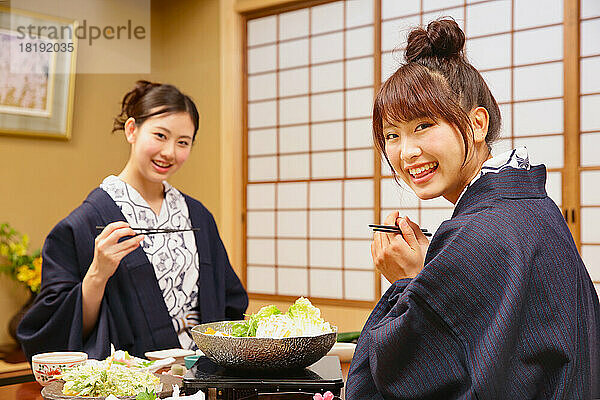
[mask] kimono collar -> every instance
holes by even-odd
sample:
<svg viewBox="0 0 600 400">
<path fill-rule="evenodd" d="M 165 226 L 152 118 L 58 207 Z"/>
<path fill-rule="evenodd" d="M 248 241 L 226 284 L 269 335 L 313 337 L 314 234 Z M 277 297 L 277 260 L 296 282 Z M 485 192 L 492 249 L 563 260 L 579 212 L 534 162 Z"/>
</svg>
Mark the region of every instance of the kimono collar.
<svg viewBox="0 0 600 400">
<path fill-rule="evenodd" d="M 91 192 L 85 201 L 90 203 L 93 207 L 97 209 L 105 224 L 107 225 L 112 222 L 119 221 L 127 221 L 121 210 L 106 191 L 98 187 Z M 207 244 L 207 237 L 208 233 L 203 231 L 195 231 L 195 236 L 198 254 L 200 263 L 210 263 L 211 251 Z M 190 219 L 193 227 L 198 227 L 203 226 L 202 215 L 191 210 L 197 208 L 197 206 L 193 207 L 191 203 L 196 202 L 183 192 L 179 192 L 184 198 L 188 207 Z M 126 258 L 126 262 L 132 265 L 151 264 L 141 247 L 128 254 Z M 165 191 L 171 190 L 171 186 L 165 181 L 162 182 L 165 184 Z"/>
<path fill-rule="evenodd" d="M 546 169 L 544 165 L 537 165 L 526 168 L 514 168 L 510 166 L 503 168 L 495 173 L 485 173 L 478 177 L 477 180 L 471 183 L 458 201 L 454 210 L 453 217 L 461 213 L 474 208 L 479 204 L 483 206 L 499 199 L 543 198 L 548 196 L 545 189 L 546 177 Z"/>
<path fill-rule="evenodd" d="M 523 146 L 509 151 L 507 151 L 491 158 L 484 162 L 480 171 L 463 190 L 456 203 L 457 204 L 468 189 L 471 186 L 480 178 L 487 173 L 497 173 L 508 167 L 518 169 L 523 169 L 530 170 L 530 165 L 527 147 Z"/>
<path fill-rule="evenodd" d="M 91 192 L 85 201 L 90 202 L 93 207 L 97 209 L 105 225 L 118 221 L 127 221 L 124 215 L 119 207 L 105 190 L 98 187 Z M 133 266 L 144 264 L 151 264 L 141 246 L 127 255 L 123 260 L 124 263 Z"/>
</svg>

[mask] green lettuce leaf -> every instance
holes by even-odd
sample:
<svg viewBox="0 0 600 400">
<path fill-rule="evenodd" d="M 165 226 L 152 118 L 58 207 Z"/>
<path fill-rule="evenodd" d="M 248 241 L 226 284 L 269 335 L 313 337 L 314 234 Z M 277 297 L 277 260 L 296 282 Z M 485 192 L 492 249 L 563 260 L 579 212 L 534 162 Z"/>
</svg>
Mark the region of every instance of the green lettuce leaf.
<svg viewBox="0 0 600 400">
<path fill-rule="evenodd" d="M 256 331 L 259 323 L 261 319 L 267 318 L 272 315 L 277 315 L 283 313 L 274 305 L 263 306 L 257 313 L 250 315 L 246 321 L 233 324 L 231 332 L 232 336 L 241 337 L 252 337 L 256 336 Z"/>
</svg>

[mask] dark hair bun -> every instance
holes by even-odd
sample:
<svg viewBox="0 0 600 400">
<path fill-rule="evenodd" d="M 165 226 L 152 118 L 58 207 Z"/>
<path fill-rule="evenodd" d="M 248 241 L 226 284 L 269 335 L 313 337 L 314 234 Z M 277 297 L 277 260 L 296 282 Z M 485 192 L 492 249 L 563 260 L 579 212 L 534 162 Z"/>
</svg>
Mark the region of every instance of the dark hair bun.
<svg viewBox="0 0 600 400">
<path fill-rule="evenodd" d="M 465 42 L 465 37 L 464 33 L 456 22 L 451 19 L 443 19 L 439 20 L 435 20 L 429 23 L 426 30 L 422 28 L 413 29 L 408 36 L 408 41 L 405 56 L 407 62 L 412 62 L 425 57 L 436 57 L 440 58 L 451 57 L 463 57 L 463 50 Z"/>
<path fill-rule="evenodd" d="M 137 104 L 139 100 L 143 98 L 152 88 L 160 86 L 160 84 L 154 83 L 144 80 L 138 80 L 134 88 L 124 96 L 122 103 L 122 110 L 127 117 L 133 116 L 133 107 Z"/>
<path fill-rule="evenodd" d="M 121 103 L 121 111 L 119 115 L 114 118 L 113 127 L 113 132 L 124 130 L 125 123 L 131 117 L 135 119 L 136 125 L 141 125 L 149 118 L 161 114 L 179 112 L 185 112 L 189 114 L 194 125 L 194 140 L 199 124 L 199 115 L 196 107 L 191 98 L 178 90 L 175 86 L 167 84 L 155 83 L 144 80 L 138 80 L 134 88 L 125 94 Z"/>
</svg>

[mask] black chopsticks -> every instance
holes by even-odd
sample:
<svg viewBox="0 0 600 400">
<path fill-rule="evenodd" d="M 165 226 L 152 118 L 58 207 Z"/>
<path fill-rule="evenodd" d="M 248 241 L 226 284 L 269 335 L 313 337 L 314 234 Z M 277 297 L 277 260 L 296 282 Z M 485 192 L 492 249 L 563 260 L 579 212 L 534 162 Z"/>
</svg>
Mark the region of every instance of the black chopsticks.
<svg viewBox="0 0 600 400">
<path fill-rule="evenodd" d="M 190 231 L 199 231 L 201 228 L 186 228 L 182 229 L 160 228 L 151 228 L 133 227 L 129 227 L 133 230 L 138 230 L 142 231 L 133 236 L 144 235 L 158 234 L 169 233 L 183 232 Z M 96 226 L 96 230 L 102 231 L 106 226 Z"/>
<path fill-rule="evenodd" d="M 387 225 L 369 224 L 369 225 L 373 230 L 375 232 L 397 233 L 401 233 L 401 231 L 399 227 L 394 225 Z M 426 237 L 430 237 L 433 235 L 426 229 L 421 229 L 421 230 Z"/>
</svg>

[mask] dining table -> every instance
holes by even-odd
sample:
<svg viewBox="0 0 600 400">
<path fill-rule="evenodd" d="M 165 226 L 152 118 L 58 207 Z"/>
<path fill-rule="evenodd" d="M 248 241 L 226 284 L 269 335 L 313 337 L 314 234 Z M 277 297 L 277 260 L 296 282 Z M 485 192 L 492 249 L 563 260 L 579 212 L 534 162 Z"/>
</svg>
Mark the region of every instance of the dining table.
<svg viewBox="0 0 600 400">
<path fill-rule="evenodd" d="M 41 394 L 42 386 L 35 381 L 31 382 L 26 382 L 13 384 L 4 386 L 0 386 L 0 400 L 43 400 Z M 341 365 L 344 381 L 346 381 L 348 371 L 350 364 L 349 362 L 342 362 Z"/>
<path fill-rule="evenodd" d="M 42 400 L 43 398 L 41 395 L 42 386 L 35 381 L 29 382 L 20 383 L 4 386 L 0 386 L 0 399 L 7 400 Z"/>
</svg>

